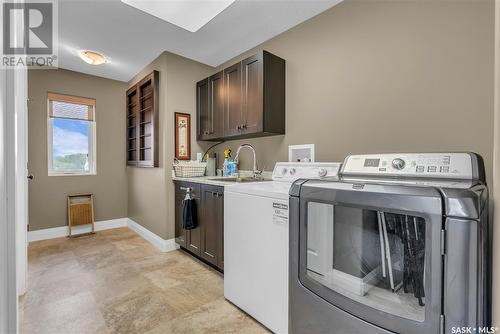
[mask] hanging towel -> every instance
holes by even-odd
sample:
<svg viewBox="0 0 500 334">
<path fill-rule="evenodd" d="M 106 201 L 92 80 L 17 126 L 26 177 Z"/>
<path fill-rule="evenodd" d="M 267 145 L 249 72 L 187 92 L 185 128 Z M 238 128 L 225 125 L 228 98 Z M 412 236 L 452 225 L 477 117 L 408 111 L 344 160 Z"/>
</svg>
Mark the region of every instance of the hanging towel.
<svg viewBox="0 0 500 334">
<path fill-rule="evenodd" d="M 197 227 L 196 202 L 195 204 L 195 202 L 191 197 L 189 193 L 187 193 L 185 198 L 183 202 L 183 227 L 185 230 L 189 230 L 193 229 Z"/>
</svg>

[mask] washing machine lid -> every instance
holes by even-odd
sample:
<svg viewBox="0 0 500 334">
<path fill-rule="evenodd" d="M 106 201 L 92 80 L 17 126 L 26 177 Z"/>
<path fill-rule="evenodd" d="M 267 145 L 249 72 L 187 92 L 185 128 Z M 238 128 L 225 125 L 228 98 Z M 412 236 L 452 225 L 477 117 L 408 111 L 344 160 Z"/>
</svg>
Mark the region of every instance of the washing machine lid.
<svg viewBox="0 0 500 334">
<path fill-rule="evenodd" d="M 225 188 L 225 192 L 231 192 L 240 193 L 264 197 L 269 197 L 287 200 L 290 188 L 294 181 L 301 178 L 311 179 L 334 180 L 338 180 L 338 174 L 341 167 L 341 163 L 335 162 L 315 162 L 309 163 L 287 162 L 276 162 L 272 176 L 272 181 L 249 183 L 239 183 Z"/>
<path fill-rule="evenodd" d="M 274 198 L 277 199 L 288 200 L 288 193 L 292 183 L 288 182 L 270 181 L 262 181 L 264 182 L 248 183 L 242 183 L 233 185 L 229 187 L 225 187 L 225 193 L 233 193 L 246 194 L 254 196 Z"/>
</svg>

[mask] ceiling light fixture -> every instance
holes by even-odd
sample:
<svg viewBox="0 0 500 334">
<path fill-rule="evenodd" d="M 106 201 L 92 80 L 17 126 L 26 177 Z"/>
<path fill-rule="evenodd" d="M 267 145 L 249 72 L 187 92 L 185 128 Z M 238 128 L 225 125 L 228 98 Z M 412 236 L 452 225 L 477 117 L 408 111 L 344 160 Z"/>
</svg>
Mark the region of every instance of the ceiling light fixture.
<svg viewBox="0 0 500 334">
<path fill-rule="evenodd" d="M 161 1 L 157 0 L 120 0 L 124 3 L 135 8 L 173 24 L 191 32 L 195 32 L 201 28 L 233 3 L 236 0 L 165 0 Z"/>
<path fill-rule="evenodd" d="M 79 51 L 79 55 L 82 60 L 91 65 L 99 65 L 107 62 L 107 58 L 103 55 L 97 52 L 87 50 Z"/>
</svg>

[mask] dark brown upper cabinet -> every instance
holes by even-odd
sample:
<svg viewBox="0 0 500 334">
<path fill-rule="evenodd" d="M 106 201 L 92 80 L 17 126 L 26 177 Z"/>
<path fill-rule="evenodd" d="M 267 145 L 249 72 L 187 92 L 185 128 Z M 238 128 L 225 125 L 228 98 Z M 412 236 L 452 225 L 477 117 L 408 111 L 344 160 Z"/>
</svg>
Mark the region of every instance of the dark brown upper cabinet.
<svg viewBox="0 0 500 334">
<path fill-rule="evenodd" d="M 197 107 L 198 123 L 197 140 L 216 140 L 223 137 L 223 129 L 224 87 L 223 72 L 222 71 L 213 75 L 208 78 L 197 83 Z"/>
<path fill-rule="evenodd" d="M 198 82 L 196 86 L 197 108 L 197 140 L 206 140 L 212 128 L 211 116 L 209 110 L 209 79 L 207 78 Z"/>
<path fill-rule="evenodd" d="M 242 94 L 241 77 L 241 63 L 238 63 L 223 70 L 224 78 L 225 92 L 224 115 L 224 137 L 236 136 L 240 134 L 241 128 L 243 122 L 241 92 Z"/>
<path fill-rule="evenodd" d="M 199 123 L 198 140 L 214 140 L 247 138 L 285 134 L 285 60 L 266 51 L 262 51 L 242 61 L 227 68 L 211 77 L 199 82 L 197 88 L 198 106 L 197 110 Z M 222 100 L 223 123 L 217 125 L 219 118 L 213 116 L 220 111 L 220 100 Z M 212 133 L 205 129 L 209 126 L 204 124 L 205 114 L 209 118 L 207 123 L 212 129 Z M 222 77 L 222 91 L 218 85 L 214 85 L 214 76 L 218 82 Z M 206 90 L 208 98 L 202 100 L 203 94 L 200 90 Z M 204 82 L 208 83 L 208 87 L 203 86 Z M 208 107 L 203 106 L 208 102 Z"/>
<path fill-rule="evenodd" d="M 159 91 L 159 71 L 154 71 L 145 77 L 136 84 L 127 90 L 127 153 L 127 164 L 130 166 L 145 167 L 158 167 L 158 143 Z"/>
<path fill-rule="evenodd" d="M 263 79 L 263 54 L 260 53 L 241 61 L 242 73 L 242 104 L 241 133 L 244 134 L 259 133 L 263 131 L 264 121 L 264 107 L 263 92 L 264 88 Z"/>
</svg>

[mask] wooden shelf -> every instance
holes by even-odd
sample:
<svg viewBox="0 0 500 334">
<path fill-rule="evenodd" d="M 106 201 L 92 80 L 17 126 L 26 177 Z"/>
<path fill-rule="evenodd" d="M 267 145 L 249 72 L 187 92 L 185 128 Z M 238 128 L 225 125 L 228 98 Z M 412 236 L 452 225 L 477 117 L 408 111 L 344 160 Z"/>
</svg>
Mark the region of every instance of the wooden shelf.
<svg viewBox="0 0 500 334">
<path fill-rule="evenodd" d="M 158 161 L 159 151 L 158 147 L 159 91 L 159 71 L 154 71 L 127 90 L 127 122 L 131 122 L 132 119 L 136 118 L 134 126 L 129 126 L 126 135 L 128 152 L 134 152 L 128 155 L 127 165 L 141 167 L 158 167 Z M 135 148 L 128 148 L 133 144 Z M 139 121 L 142 119 L 147 119 L 147 121 Z"/>
<path fill-rule="evenodd" d="M 139 112 L 143 112 L 152 108 L 152 106 L 149 106 L 140 110 L 139 111 Z"/>
<path fill-rule="evenodd" d="M 153 93 L 148 93 L 147 95 L 140 97 L 140 100 L 144 100 L 153 96 Z"/>
</svg>

